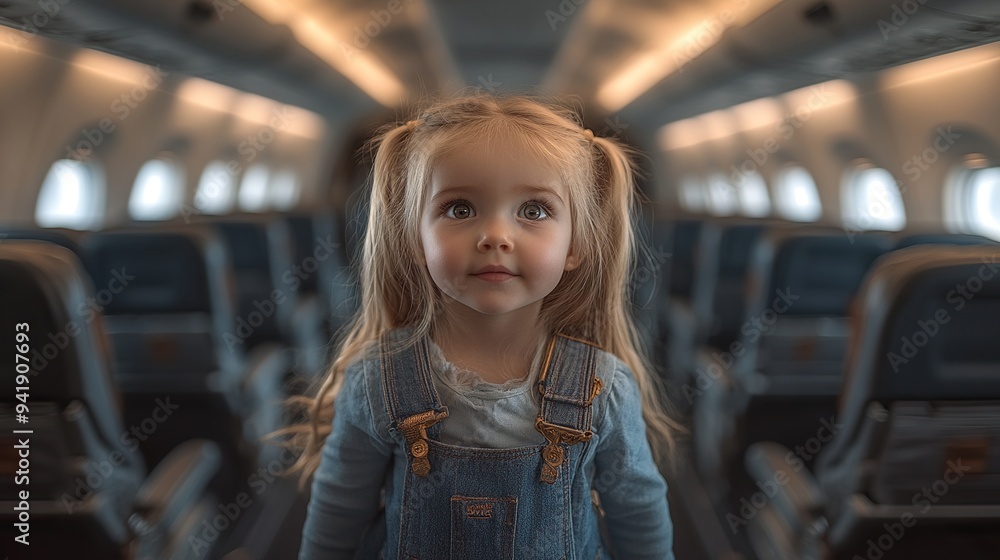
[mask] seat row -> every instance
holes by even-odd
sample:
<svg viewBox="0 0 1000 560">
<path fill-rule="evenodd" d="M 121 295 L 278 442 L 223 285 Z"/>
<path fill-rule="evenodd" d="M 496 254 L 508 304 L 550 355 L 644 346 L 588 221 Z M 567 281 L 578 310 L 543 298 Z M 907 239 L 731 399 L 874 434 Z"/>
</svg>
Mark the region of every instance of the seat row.
<svg viewBox="0 0 1000 560">
<path fill-rule="evenodd" d="M 64 558 L 82 553 L 95 558 L 205 558 L 188 543 L 212 517 L 219 496 L 211 482 L 220 472 L 223 457 L 218 445 L 206 439 L 189 439 L 170 449 L 152 472 L 139 447 L 150 434 L 168 430 L 183 401 L 166 394 L 158 397 L 156 407 L 145 411 L 146 418 L 130 425 L 126 422 L 116 378 L 111 373 L 111 356 L 99 317 L 81 314 L 96 297 L 92 285 L 75 253 L 63 247 L 40 241 L 6 241 L 0 245 L 0 320 L 15 352 L 7 362 L 15 373 L 0 401 L 0 428 L 18 440 L 11 445 L 17 465 L 1 481 L 0 515 L 5 554 L 19 556 L 30 549 L 32 558 Z"/>
<path fill-rule="evenodd" d="M 882 233 L 847 234 L 842 230 L 757 223 L 715 223 L 684 221 L 669 224 L 673 266 L 660 294 L 660 347 L 666 349 L 664 373 L 692 415 L 694 470 L 734 535 L 746 527 L 761 558 L 851 558 L 880 537 L 881 523 L 908 510 L 909 490 L 935 485 L 938 468 L 964 457 L 997 457 L 1000 359 L 994 335 L 1000 331 L 1000 280 L 990 283 L 997 274 L 1000 248 L 985 238 L 944 234 L 890 235 Z M 917 508 L 942 540 L 964 535 L 974 552 L 1000 525 L 998 483 L 967 485 L 969 492 L 952 492 L 955 508 Z M 934 557 L 924 540 L 913 538 L 893 549 L 900 558 Z M 995 477 L 996 462 L 981 461 L 979 474 L 964 481 Z M 771 490 L 755 505 L 745 505 L 766 488 Z M 821 483 L 808 482 L 814 467 Z M 751 479 L 742 467 L 745 453 Z"/>
<path fill-rule="evenodd" d="M 178 474 L 176 454 L 200 441 L 199 454 L 215 454 L 205 465 L 211 472 L 205 491 L 227 504 L 245 493 L 256 477 L 269 481 L 295 459 L 261 438 L 286 424 L 285 398 L 324 371 L 329 341 L 351 315 L 352 284 L 335 222 L 327 216 L 245 216 L 183 224 L 138 227 L 85 234 L 55 230 L 5 230 L 2 250 L 11 272 L 3 277 L 12 284 L 3 297 L 13 302 L 30 292 L 36 294 L 21 307 L 5 306 L 7 325 L 34 309 L 60 311 L 57 320 L 36 320 L 32 370 L 46 391 L 33 392 L 31 398 L 60 419 L 73 409 L 93 418 L 83 427 L 66 428 L 57 421 L 47 428 L 63 439 L 67 430 L 84 432 L 82 443 L 59 447 L 51 465 L 75 465 L 85 470 L 63 469 L 49 475 L 66 489 L 105 463 L 125 445 L 140 472 L 147 465 Z M 98 486 L 110 493 L 88 492 L 88 504 L 116 501 L 124 514 L 136 487 L 116 479 Z M 105 522 L 98 511 L 95 527 L 63 519 L 53 502 L 51 514 L 83 535 Z M 133 528 L 107 538 L 113 543 L 131 542 Z M 17 403 L 5 397 L 9 423 Z M 31 268 L 31 258 L 59 265 Z M 125 468 L 114 468 L 115 477 L 126 474 Z M 53 283 L 62 287 L 53 291 L 45 287 Z M 105 526 L 97 534 L 112 535 Z"/>
</svg>

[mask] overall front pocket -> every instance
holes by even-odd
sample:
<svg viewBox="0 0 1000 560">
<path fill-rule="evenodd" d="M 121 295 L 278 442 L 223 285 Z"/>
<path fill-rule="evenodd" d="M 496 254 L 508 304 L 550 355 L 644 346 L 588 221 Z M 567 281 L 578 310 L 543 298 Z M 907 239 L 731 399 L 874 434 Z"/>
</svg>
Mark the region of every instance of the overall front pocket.
<svg viewBox="0 0 1000 560">
<path fill-rule="evenodd" d="M 471 497 L 455 495 L 451 497 L 451 560 L 459 560 L 483 558 L 496 558 L 500 560 L 513 560 L 513 555 L 517 506 L 517 497 Z"/>
</svg>

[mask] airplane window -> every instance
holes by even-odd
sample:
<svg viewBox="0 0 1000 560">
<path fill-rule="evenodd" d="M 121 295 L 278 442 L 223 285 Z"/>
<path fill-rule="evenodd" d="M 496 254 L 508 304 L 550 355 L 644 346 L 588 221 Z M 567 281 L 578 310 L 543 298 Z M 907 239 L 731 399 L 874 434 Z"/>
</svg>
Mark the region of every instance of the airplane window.
<svg viewBox="0 0 1000 560">
<path fill-rule="evenodd" d="M 768 215 L 771 210 L 771 205 L 766 183 L 764 179 L 759 173 L 753 172 L 742 177 L 738 184 L 738 196 L 742 214 L 753 217 L 763 217 Z"/>
<path fill-rule="evenodd" d="M 231 211 L 234 203 L 235 185 L 235 177 L 230 171 L 224 161 L 217 160 L 208 164 L 203 171 L 194 200 L 195 207 L 204 214 L 224 214 Z"/>
<path fill-rule="evenodd" d="M 164 159 L 154 159 L 147 162 L 140 168 L 133 186 L 129 201 L 129 215 L 136 220 L 163 220 L 171 218 L 177 214 L 181 207 L 183 195 L 183 181 L 180 169 L 174 162 Z"/>
<path fill-rule="evenodd" d="M 103 174 L 96 165 L 70 159 L 63 159 L 54 163 L 47 174 L 36 203 L 35 220 L 38 225 L 44 227 L 63 227 L 82 230 L 98 228 L 103 218 L 104 192 Z"/>
<path fill-rule="evenodd" d="M 288 210 L 292 208 L 297 204 L 300 193 L 300 187 L 297 176 L 294 171 L 287 169 L 277 173 L 274 177 L 270 186 L 270 201 L 273 208 L 279 210 Z"/>
<path fill-rule="evenodd" d="M 795 221 L 804 222 L 810 222 L 818 220 L 822 214 L 822 206 L 814 179 L 806 169 L 798 166 L 793 166 L 785 168 L 778 172 L 776 179 L 776 193 L 775 204 L 778 211 L 784 218 Z"/>
<path fill-rule="evenodd" d="M 256 164 L 247 169 L 244 175 L 240 188 L 238 196 L 239 208 L 246 211 L 257 212 L 263 211 L 267 208 L 268 184 L 270 176 L 270 172 L 266 165 L 260 164 Z"/>
<path fill-rule="evenodd" d="M 739 202 L 735 188 L 729 182 L 723 174 L 717 173 L 709 177 L 709 211 L 713 214 L 719 216 L 729 216 L 735 214 L 739 206 Z"/>
<path fill-rule="evenodd" d="M 953 194 L 955 203 L 950 206 L 956 210 L 951 217 L 960 223 L 962 227 L 970 232 L 1000 239 L 1000 167 L 983 167 L 968 170 L 967 172 L 959 174 L 960 180 L 954 185 Z"/>
<path fill-rule="evenodd" d="M 906 224 L 905 212 L 901 195 L 894 177 L 888 170 L 882 168 L 866 167 L 847 174 L 842 190 L 842 215 L 845 226 L 859 230 L 886 230 L 897 231 L 902 229 Z"/>
<path fill-rule="evenodd" d="M 706 208 L 706 194 L 702 185 L 698 178 L 690 176 L 685 178 L 681 181 L 680 202 L 682 207 L 686 210 L 692 212 L 703 212 Z"/>
</svg>

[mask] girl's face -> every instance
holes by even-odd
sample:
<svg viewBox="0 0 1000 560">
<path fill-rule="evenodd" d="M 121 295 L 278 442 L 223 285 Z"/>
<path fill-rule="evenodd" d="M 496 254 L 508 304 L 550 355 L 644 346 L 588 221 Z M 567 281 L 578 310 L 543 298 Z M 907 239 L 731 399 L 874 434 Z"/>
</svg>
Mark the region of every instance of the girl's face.
<svg viewBox="0 0 1000 560">
<path fill-rule="evenodd" d="M 489 146 L 467 145 L 449 154 L 434 167 L 429 188 L 422 211 L 420 232 L 426 267 L 438 288 L 457 303 L 485 315 L 499 315 L 533 307 L 535 312 L 540 309 L 542 299 L 556 287 L 563 273 L 578 266 L 580 258 L 570 253 L 571 225 L 568 191 L 556 172 L 521 146 L 498 147 L 496 142 Z M 490 272 L 488 267 L 501 267 L 507 271 Z M 446 298 L 445 305 L 454 305 Z"/>
</svg>

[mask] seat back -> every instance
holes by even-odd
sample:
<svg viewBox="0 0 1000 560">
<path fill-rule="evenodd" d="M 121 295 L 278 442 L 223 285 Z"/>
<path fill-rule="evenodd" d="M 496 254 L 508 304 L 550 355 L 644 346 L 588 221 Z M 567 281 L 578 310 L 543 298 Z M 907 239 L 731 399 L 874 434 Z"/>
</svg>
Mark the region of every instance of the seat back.
<svg viewBox="0 0 1000 560">
<path fill-rule="evenodd" d="M 723 228 L 719 239 L 716 272 L 712 294 L 711 315 L 705 323 L 706 332 L 705 337 L 708 345 L 720 349 L 727 349 L 738 338 L 746 304 L 746 280 L 751 253 L 757 241 L 765 230 L 765 226 L 761 224 L 739 224 Z"/>
<path fill-rule="evenodd" d="M 189 386 L 197 392 L 217 371 L 232 376 L 242 366 L 240 336 L 234 320 L 228 252 L 211 230 L 191 226 L 180 230 L 129 230 L 94 233 L 86 240 L 87 267 L 99 291 L 97 301 L 103 311 L 109 334 L 115 345 L 115 358 L 124 391 L 129 392 L 155 386 Z"/>
<path fill-rule="evenodd" d="M 994 534 L 1000 526 L 1000 383 L 1000 348 L 995 334 L 1000 331 L 1000 248 L 995 246 L 957 247 L 927 245 L 896 251 L 881 261 L 864 286 L 857 343 L 850 359 L 838 414 L 839 431 L 820 457 L 816 475 L 829 499 L 832 543 L 845 545 L 865 540 L 886 516 L 898 518 L 904 510 L 917 517 L 933 519 L 926 524 L 968 530 L 986 527 Z"/>
<path fill-rule="evenodd" d="M 745 352 L 737 358 L 734 373 L 745 376 L 757 374 L 767 377 L 774 392 L 794 395 L 798 393 L 836 395 L 839 389 L 848 334 L 847 323 L 848 307 L 874 261 L 891 248 L 889 239 L 880 234 L 863 234 L 850 237 L 838 230 L 788 228 L 775 230 L 761 239 L 755 248 L 750 265 L 747 308 L 740 334 L 740 341 Z"/>
<path fill-rule="evenodd" d="M 175 229 L 135 229 L 92 233 L 85 242 L 88 269 L 98 288 L 96 302 L 102 309 L 107 332 L 113 347 L 118 381 L 124 398 L 126 423 L 139 425 L 158 407 L 177 407 L 171 414 L 170 430 L 155 430 L 142 439 L 140 447 L 148 465 L 154 466 L 173 449 L 188 439 L 204 438 L 217 442 L 229 464 L 249 464 L 246 456 L 257 442 L 246 442 L 242 420 L 247 414 L 243 387 L 248 367 L 246 348 L 251 331 L 241 329 L 234 317 L 233 281 L 228 252 L 215 231 L 191 225 Z"/>
<path fill-rule="evenodd" d="M 232 257 L 238 305 L 237 322 L 249 325 L 252 331 L 246 341 L 247 350 L 265 343 L 291 343 L 291 321 L 298 297 L 294 278 L 292 237 L 286 221 L 267 216 L 252 218 L 229 218 L 215 221 L 214 225 L 220 233 Z"/>
<path fill-rule="evenodd" d="M 638 216 L 639 221 L 635 231 L 637 250 L 630 277 L 632 314 L 642 338 L 652 353 L 659 350 L 662 318 L 666 306 L 667 280 L 665 276 L 669 270 L 669 225 L 662 220 L 657 220 L 654 207 L 644 205 L 643 210 Z"/>
<path fill-rule="evenodd" d="M 12 374 L 8 388 L 0 398 L 0 427 L 5 435 L 0 493 L 5 501 L 28 491 L 31 549 L 39 557 L 65 557 L 83 550 L 100 558 L 120 558 L 130 537 L 128 521 L 137 492 L 145 476 L 145 466 L 135 447 L 137 442 L 122 423 L 121 408 L 108 360 L 107 345 L 101 330 L 100 314 L 91 307 L 95 295 L 74 252 L 48 242 L 6 241 L 0 246 L 0 322 L 9 328 L 14 355 L 7 355 Z M 0 520 L 6 542 L 13 543 L 20 515 L 17 500 L 0 502 Z M 23 379 L 12 376 L 23 370 Z"/>
<path fill-rule="evenodd" d="M 683 220 L 675 223 L 673 228 L 672 259 L 670 266 L 669 295 L 665 315 L 666 369 L 668 377 L 678 384 L 683 384 L 694 371 L 698 349 L 703 341 L 704 325 L 711 313 L 712 282 L 715 277 L 719 230 L 715 224 L 705 222 Z"/>
<path fill-rule="evenodd" d="M 696 279 L 695 275 L 698 246 L 699 241 L 705 222 L 696 220 L 681 220 L 674 223 L 671 238 L 671 247 L 672 257 L 670 269 L 668 286 L 669 294 L 672 298 L 690 300 L 692 292 Z"/>
<path fill-rule="evenodd" d="M 294 241 L 296 260 L 301 269 L 301 274 L 296 271 L 296 277 L 308 276 L 301 286 L 305 292 L 317 294 L 326 310 L 333 315 L 332 320 L 334 329 L 347 321 L 354 313 L 356 304 L 354 292 L 356 288 L 348 262 L 341 224 L 333 214 L 327 213 L 291 215 L 286 218 Z M 309 270 L 315 267 L 315 272 L 310 274 Z"/>
</svg>

